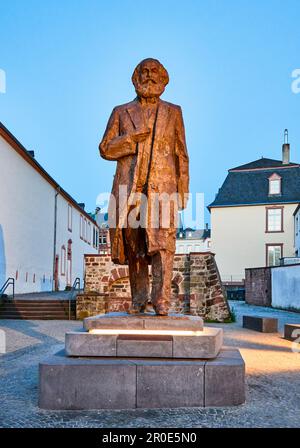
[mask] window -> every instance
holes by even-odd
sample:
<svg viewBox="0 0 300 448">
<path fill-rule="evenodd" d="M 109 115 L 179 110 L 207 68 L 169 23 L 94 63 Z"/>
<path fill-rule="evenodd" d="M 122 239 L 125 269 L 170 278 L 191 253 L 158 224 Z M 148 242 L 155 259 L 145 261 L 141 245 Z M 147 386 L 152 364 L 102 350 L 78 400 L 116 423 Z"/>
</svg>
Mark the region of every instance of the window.
<svg viewBox="0 0 300 448">
<path fill-rule="evenodd" d="M 72 207 L 69 203 L 68 205 L 68 229 L 71 233 L 72 231 Z"/>
<path fill-rule="evenodd" d="M 83 227 L 84 227 L 83 221 L 83 217 L 84 216 L 80 215 L 80 238 L 83 239 L 84 239 L 84 231 Z"/>
<path fill-rule="evenodd" d="M 87 240 L 88 244 L 91 244 L 91 224 L 89 221 L 87 224 Z"/>
<path fill-rule="evenodd" d="M 87 240 L 87 220 L 88 219 L 84 218 L 83 227 L 83 238 L 86 243 Z"/>
<path fill-rule="evenodd" d="M 283 232 L 283 207 L 271 207 L 273 208 L 268 207 L 267 209 L 266 207 L 266 232 Z"/>
<path fill-rule="evenodd" d="M 100 235 L 99 240 L 100 244 L 106 244 L 107 242 L 107 236 L 105 232 L 105 234 L 103 233 L 101 234 Z"/>
<path fill-rule="evenodd" d="M 267 244 L 266 247 L 266 265 L 269 266 L 275 266 L 280 265 L 280 258 L 282 258 L 283 244 Z"/>
<path fill-rule="evenodd" d="M 273 175 L 269 177 L 269 195 L 280 195 L 281 193 L 281 178 L 278 174 L 274 173 Z"/>
<path fill-rule="evenodd" d="M 62 246 L 61 251 L 61 275 L 63 276 L 65 275 L 66 267 L 66 251 L 65 246 Z"/>
<path fill-rule="evenodd" d="M 95 227 L 93 227 L 93 247 L 97 249 L 98 247 L 99 238 L 99 234 L 97 228 Z"/>
</svg>

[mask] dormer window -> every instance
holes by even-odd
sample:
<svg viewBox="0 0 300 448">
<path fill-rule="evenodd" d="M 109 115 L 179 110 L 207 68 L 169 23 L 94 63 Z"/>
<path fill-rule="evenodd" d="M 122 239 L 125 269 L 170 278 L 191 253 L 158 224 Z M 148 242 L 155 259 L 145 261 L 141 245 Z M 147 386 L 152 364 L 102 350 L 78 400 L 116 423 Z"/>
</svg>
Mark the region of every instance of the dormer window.
<svg viewBox="0 0 300 448">
<path fill-rule="evenodd" d="M 269 178 L 269 195 L 280 195 L 281 193 L 281 178 L 278 174 L 274 173 Z"/>
</svg>

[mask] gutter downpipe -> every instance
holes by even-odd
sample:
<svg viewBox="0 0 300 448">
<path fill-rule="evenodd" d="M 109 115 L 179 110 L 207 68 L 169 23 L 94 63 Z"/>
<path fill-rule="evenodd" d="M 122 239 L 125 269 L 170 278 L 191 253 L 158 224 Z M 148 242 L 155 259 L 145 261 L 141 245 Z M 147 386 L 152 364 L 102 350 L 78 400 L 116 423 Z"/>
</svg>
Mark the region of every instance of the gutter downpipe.
<svg viewBox="0 0 300 448">
<path fill-rule="evenodd" d="M 53 254 L 53 274 L 52 287 L 52 291 L 55 291 L 55 278 L 56 258 L 56 250 L 57 230 L 57 198 L 60 193 L 60 188 L 59 185 L 56 189 L 55 197 L 54 214 L 54 235 Z"/>
</svg>

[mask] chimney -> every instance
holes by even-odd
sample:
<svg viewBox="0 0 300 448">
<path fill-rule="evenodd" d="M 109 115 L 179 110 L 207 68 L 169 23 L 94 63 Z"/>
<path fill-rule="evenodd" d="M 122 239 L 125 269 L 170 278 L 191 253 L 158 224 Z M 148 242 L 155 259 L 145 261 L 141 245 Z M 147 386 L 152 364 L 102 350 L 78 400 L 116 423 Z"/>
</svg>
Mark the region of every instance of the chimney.
<svg viewBox="0 0 300 448">
<path fill-rule="evenodd" d="M 285 129 L 284 134 L 284 143 L 282 146 L 282 164 L 286 165 L 290 163 L 290 145 L 288 142 L 288 131 L 289 130 Z"/>
<path fill-rule="evenodd" d="M 206 223 L 206 229 L 204 230 L 208 231 L 208 223 Z"/>
<path fill-rule="evenodd" d="M 78 203 L 79 207 L 81 207 L 84 211 L 85 209 L 85 203 Z"/>
</svg>

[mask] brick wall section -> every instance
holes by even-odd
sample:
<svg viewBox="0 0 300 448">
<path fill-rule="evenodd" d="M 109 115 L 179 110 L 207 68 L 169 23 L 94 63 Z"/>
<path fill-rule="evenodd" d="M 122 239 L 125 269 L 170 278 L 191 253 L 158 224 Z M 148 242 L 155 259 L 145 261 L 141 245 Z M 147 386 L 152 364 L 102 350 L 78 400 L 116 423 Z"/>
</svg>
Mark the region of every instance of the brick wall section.
<svg viewBox="0 0 300 448">
<path fill-rule="evenodd" d="M 77 295 L 76 300 L 76 315 L 77 319 L 83 319 L 87 317 L 99 314 L 106 313 L 108 309 L 108 294 L 90 293 L 88 294 L 81 294 Z"/>
<path fill-rule="evenodd" d="M 263 306 L 271 306 L 271 269 L 267 267 L 263 267 L 259 268 L 251 268 L 245 269 L 245 299 L 246 303 L 254 305 Z"/>
<path fill-rule="evenodd" d="M 179 254 L 175 254 L 174 261 L 172 287 L 171 306 L 170 311 L 187 314 L 198 315 L 210 320 L 214 320 L 222 322 L 230 316 L 226 298 L 226 294 L 222 286 L 220 277 L 217 266 L 215 261 L 214 254 L 208 252 L 204 253 Z M 94 309 L 95 305 L 91 306 L 91 294 L 99 294 L 98 299 L 102 301 L 105 293 L 107 302 L 106 309 L 108 312 L 113 311 L 127 311 L 131 303 L 130 287 L 128 277 L 128 267 L 123 265 L 115 265 L 111 260 L 109 255 L 85 255 L 85 291 L 83 296 L 87 296 L 87 304 L 89 304 L 89 309 Z M 84 313 L 83 302 L 85 301 L 81 298 L 81 313 Z M 151 279 L 151 268 L 149 265 L 150 281 Z M 93 300 L 97 300 L 96 295 Z"/>
</svg>

